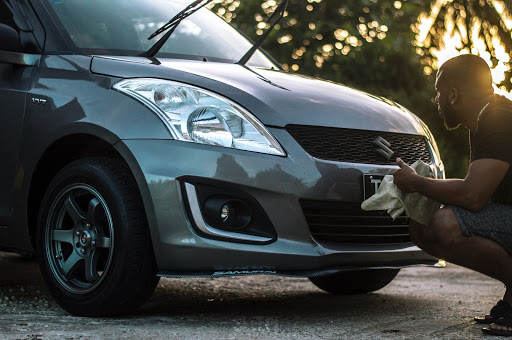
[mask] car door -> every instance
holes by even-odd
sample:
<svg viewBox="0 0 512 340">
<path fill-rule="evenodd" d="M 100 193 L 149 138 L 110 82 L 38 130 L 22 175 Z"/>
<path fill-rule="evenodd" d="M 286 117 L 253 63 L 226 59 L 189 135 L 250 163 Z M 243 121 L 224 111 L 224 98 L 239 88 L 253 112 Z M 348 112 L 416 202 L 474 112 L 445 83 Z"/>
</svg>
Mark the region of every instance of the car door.
<svg viewBox="0 0 512 340">
<path fill-rule="evenodd" d="M 14 203 L 13 196 L 17 181 L 21 181 L 23 174 L 23 169 L 18 166 L 21 135 L 26 102 L 27 90 L 40 57 L 39 47 L 34 37 L 32 27 L 23 11 L 21 3 L 13 0 L 0 0 L 0 129 L 0 236 L 6 231 L 13 212 Z M 13 37 L 18 37 L 19 45 L 13 43 Z M 22 6 L 27 6 L 26 1 Z"/>
</svg>

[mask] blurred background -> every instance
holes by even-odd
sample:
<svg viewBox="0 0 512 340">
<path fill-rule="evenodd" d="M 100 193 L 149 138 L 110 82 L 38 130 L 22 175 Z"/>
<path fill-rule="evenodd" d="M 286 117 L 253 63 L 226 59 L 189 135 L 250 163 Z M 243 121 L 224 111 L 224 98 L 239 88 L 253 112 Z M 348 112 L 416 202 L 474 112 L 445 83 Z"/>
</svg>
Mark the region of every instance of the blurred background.
<svg viewBox="0 0 512 340">
<path fill-rule="evenodd" d="M 446 132 L 437 111 L 434 85 L 436 72 L 440 65 L 451 57 L 464 53 L 478 54 L 487 61 L 492 71 L 496 92 L 506 95 L 512 99 L 512 62 L 512 0 L 290 0 L 285 16 L 262 46 L 288 71 L 330 80 L 394 100 L 406 107 L 427 123 L 436 139 L 444 161 L 448 178 L 464 178 L 469 160 L 468 133 L 464 128 Z M 264 32 L 268 18 L 278 5 L 279 0 L 215 0 L 209 7 L 215 12 L 255 41 Z"/>
</svg>

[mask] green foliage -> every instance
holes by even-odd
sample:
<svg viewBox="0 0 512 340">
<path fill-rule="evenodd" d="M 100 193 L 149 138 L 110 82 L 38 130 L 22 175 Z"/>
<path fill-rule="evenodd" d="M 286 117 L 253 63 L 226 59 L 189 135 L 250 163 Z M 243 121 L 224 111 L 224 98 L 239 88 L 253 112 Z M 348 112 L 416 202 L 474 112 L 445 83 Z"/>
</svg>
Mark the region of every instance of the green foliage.
<svg viewBox="0 0 512 340">
<path fill-rule="evenodd" d="M 508 40 L 510 36 L 501 17 L 492 13 L 490 1 L 456 0 L 452 2 L 412 0 L 290 0 L 286 15 L 264 43 L 262 47 L 289 71 L 330 80 L 394 100 L 414 112 L 429 126 L 439 145 L 448 177 L 465 177 L 468 164 L 468 139 L 466 130 L 446 131 L 438 114 L 433 98 L 435 94 L 434 87 L 436 58 L 432 51 L 443 47 L 442 35 L 454 32 L 447 22 L 449 18 L 456 21 L 468 13 L 475 16 L 485 9 L 482 31 L 502 35 L 502 41 L 507 41 L 508 51 L 512 50 Z M 277 0 L 217 0 L 214 9 L 255 41 L 261 33 L 264 23 L 277 5 Z M 418 22 L 419 18 L 433 17 L 433 24 L 425 41 L 418 43 L 417 39 L 420 29 Z M 432 17 L 431 6 L 439 5 L 441 9 L 438 16 Z M 461 48 L 471 48 L 473 41 L 466 39 Z M 510 85 L 510 74 L 502 84 Z M 428 69 L 431 74 L 427 76 L 423 71 Z M 488 44 L 489 50 L 497 47 Z M 467 24 L 471 26 L 469 19 L 465 18 Z"/>
</svg>

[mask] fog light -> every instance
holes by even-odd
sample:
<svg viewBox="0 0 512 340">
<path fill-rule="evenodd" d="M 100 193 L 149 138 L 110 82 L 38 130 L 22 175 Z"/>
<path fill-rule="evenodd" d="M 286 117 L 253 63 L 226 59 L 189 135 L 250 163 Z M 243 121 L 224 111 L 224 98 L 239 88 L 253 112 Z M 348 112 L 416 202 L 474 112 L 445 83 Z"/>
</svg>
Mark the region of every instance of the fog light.
<svg viewBox="0 0 512 340">
<path fill-rule="evenodd" d="M 246 227 L 251 222 L 252 214 L 251 208 L 241 199 L 219 196 L 212 196 L 205 201 L 203 211 L 204 217 L 208 224 L 213 227 L 228 230 L 240 230 Z"/>
<path fill-rule="evenodd" d="M 230 210 L 228 205 L 224 205 L 222 208 L 221 213 L 221 218 L 223 221 L 224 222 L 228 219 L 230 214 Z"/>
</svg>

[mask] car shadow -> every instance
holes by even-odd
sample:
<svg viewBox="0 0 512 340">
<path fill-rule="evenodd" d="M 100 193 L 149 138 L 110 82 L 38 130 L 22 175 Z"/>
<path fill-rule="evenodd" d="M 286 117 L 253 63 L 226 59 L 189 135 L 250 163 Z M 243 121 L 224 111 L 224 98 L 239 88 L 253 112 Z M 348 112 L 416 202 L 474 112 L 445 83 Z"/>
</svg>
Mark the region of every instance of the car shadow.
<svg viewBox="0 0 512 340">
<path fill-rule="evenodd" d="M 181 317 L 186 320 L 201 316 L 211 322 L 214 318 L 251 319 L 255 318 L 272 319 L 289 318 L 293 316 L 301 319 L 305 318 L 324 322 L 329 319 L 347 319 L 359 318 L 363 315 L 369 315 L 373 318 L 394 314 L 399 310 L 401 315 L 412 314 L 418 309 L 428 309 L 442 303 L 435 298 L 429 299 L 396 293 L 386 288 L 373 293 L 352 295 L 335 295 L 324 292 L 316 287 L 307 279 L 266 276 L 207 279 L 162 279 L 152 298 L 132 317 Z"/>
<path fill-rule="evenodd" d="M 0 252 L 0 287 L 16 287 L 21 285 L 40 286 L 44 286 L 43 278 L 40 273 L 38 263 L 32 258 L 22 256 L 14 254 Z"/>
<path fill-rule="evenodd" d="M 130 321 L 149 318 L 156 322 L 177 318 L 185 322 L 196 322 L 201 319 L 210 323 L 225 318 L 247 322 L 267 323 L 272 322 L 290 322 L 290 318 L 309 319 L 324 322 L 328 320 L 357 320 L 366 315 L 376 318 L 388 316 L 400 310 L 400 315 L 412 315 L 419 309 L 428 309 L 437 307 L 441 302 L 434 298 L 430 299 L 397 293 L 393 282 L 387 287 L 374 293 L 337 296 L 324 292 L 316 287 L 307 279 L 272 276 L 248 276 L 228 278 L 194 278 L 172 279 L 162 278 L 151 299 L 132 315 L 127 317 L 113 319 Z M 15 288 L 36 289 L 50 301 L 51 305 L 55 304 L 51 298 L 41 276 L 37 262 L 18 255 L 13 255 L 0 252 L 0 291 Z"/>
</svg>

